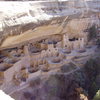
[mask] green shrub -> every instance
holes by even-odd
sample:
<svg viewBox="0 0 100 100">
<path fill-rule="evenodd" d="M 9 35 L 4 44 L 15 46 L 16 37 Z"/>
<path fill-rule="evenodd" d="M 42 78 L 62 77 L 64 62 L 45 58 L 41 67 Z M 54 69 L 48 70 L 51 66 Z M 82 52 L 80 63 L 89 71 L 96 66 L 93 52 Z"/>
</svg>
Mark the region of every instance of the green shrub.
<svg viewBox="0 0 100 100">
<path fill-rule="evenodd" d="M 93 100 L 100 100 L 100 89 L 96 94 Z"/>
<path fill-rule="evenodd" d="M 97 60 L 91 59 L 88 61 L 87 60 L 87 64 L 86 62 L 84 69 L 85 67 L 85 72 L 86 70 L 88 77 L 91 79 L 89 80 L 94 80 L 95 77 L 96 79 L 96 77 L 99 72 L 98 73 L 99 69 L 99 62 L 95 61 Z"/>
<path fill-rule="evenodd" d="M 84 69 L 85 67 L 85 70 L 88 80 L 89 81 L 87 85 L 88 85 L 88 93 L 91 99 L 93 99 L 94 95 L 95 95 L 99 88 L 99 84 L 97 84 L 96 79 L 99 74 L 100 69 L 99 60 L 97 59 L 90 59 L 88 62 L 87 60 L 87 64 L 86 62 Z"/>
<path fill-rule="evenodd" d="M 92 25 L 89 29 L 88 39 L 89 41 L 95 38 L 96 38 L 97 34 L 97 29 L 95 25 Z"/>
</svg>

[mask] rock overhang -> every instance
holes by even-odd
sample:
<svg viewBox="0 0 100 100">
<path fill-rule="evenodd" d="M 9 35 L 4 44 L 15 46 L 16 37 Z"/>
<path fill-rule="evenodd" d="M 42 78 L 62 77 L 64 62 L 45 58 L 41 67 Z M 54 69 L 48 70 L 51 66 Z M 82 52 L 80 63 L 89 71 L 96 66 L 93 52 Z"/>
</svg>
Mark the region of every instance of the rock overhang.
<svg viewBox="0 0 100 100">
<path fill-rule="evenodd" d="M 35 26 L 35 32 L 37 29 L 39 30 L 38 26 L 42 26 L 41 27 L 46 24 L 48 26 L 55 20 L 57 25 L 57 20 L 62 20 L 62 23 L 60 23 L 61 27 L 63 26 L 66 26 L 67 22 L 67 21 L 75 19 L 79 18 L 83 15 L 85 15 L 86 14 L 82 11 L 85 9 L 87 9 L 87 14 L 90 10 L 94 13 L 95 10 L 98 10 L 93 8 L 97 8 L 100 6 L 96 6 L 92 7 L 90 6 L 91 2 L 95 5 L 95 3 L 91 0 L 85 0 L 85 4 L 84 2 L 82 2 L 84 5 L 83 9 L 81 6 L 79 8 L 78 1 L 80 4 L 80 1 L 76 0 L 70 0 L 72 1 L 66 0 L 60 0 L 56 1 L 56 0 L 49 1 L 45 1 L 41 0 L 42 1 L 25 2 L 24 3 L 22 2 L 18 3 L 20 2 L 13 3 L 13 2 L 8 3 L 2 2 L 4 3 L 0 6 L 3 6 L 3 7 L 0 8 L 1 12 L 1 25 L 0 23 L 1 28 L 0 29 L 4 32 L 4 27 L 8 26 L 11 27 L 18 25 L 19 26 L 23 26 L 23 27 L 28 24 L 33 23 L 33 30 Z M 59 27 L 55 29 L 58 30 L 57 34 L 61 32 L 62 28 L 60 29 L 59 30 Z M 9 6 L 5 8 L 3 4 L 7 6 Z M 6 33 L 3 33 L 4 34 L 7 34 L 8 30 Z M 66 29 L 63 27 L 63 28 L 65 31 Z M 3 37 L 1 32 L 1 37 Z M 20 32 L 23 34 L 24 34 L 24 32 Z M 9 44 L 10 46 L 13 44 Z M 75 5 L 74 3 L 71 2 L 75 2 Z M 88 5 L 88 10 L 87 8 Z M 65 8 L 67 9 L 62 9 Z M 49 30 L 44 30 L 47 31 Z M 7 37 L 9 36 L 8 34 Z M 72 5 L 74 4 L 74 6 Z M 28 34 L 30 34 L 29 32 Z M 9 9 L 6 9 L 7 8 Z M 13 8 L 15 9 L 12 9 Z M 69 20 L 68 19 L 69 17 Z M 41 33 L 42 35 L 42 32 Z"/>
</svg>

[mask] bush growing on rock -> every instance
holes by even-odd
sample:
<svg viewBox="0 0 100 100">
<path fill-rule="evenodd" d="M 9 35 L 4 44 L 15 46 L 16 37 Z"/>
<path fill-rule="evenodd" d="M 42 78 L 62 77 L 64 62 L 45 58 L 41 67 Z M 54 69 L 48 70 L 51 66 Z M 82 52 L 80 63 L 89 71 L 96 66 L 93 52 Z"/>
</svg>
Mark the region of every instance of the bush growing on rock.
<svg viewBox="0 0 100 100">
<path fill-rule="evenodd" d="M 89 41 L 95 38 L 96 38 L 97 34 L 97 30 L 95 25 L 92 25 L 89 29 L 88 39 Z"/>
<path fill-rule="evenodd" d="M 95 61 L 97 60 L 91 59 L 88 61 L 87 62 L 85 65 L 85 71 L 87 72 L 88 76 L 91 80 L 99 73 L 99 68 L 100 70 L 99 66 L 99 62 Z"/>
<path fill-rule="evenodd" d="M 84 66 L 88 80 L 88 84 L 87 82 L 88 88 L 88 93 L 91 99 L 93 99 L 93 98 L 95 94 L 98 90 L 100 86 L 98 83 L 97 85 L 96 79 L 97 77 L 100 73 L 99 74 L 100 70 L 100 64 L 98 59 L 100 58 L 96 59 L 91 59 L 88 61 L 87 62 L 85 65 L 85 68 Z"/>
<path fill-rule="evenodd" d="M 100 89 L 96 94 L 93 100 L 100 100 Z"/>
</svg>

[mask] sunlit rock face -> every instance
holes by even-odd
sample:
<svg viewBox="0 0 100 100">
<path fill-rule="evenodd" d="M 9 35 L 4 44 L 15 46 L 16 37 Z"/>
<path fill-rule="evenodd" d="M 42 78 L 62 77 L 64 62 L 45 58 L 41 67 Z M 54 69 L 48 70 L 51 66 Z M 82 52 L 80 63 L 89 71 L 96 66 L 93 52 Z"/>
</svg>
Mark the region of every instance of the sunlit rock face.
<svg viewBox="0 0 100 100">
<path fill-rule="evenodd" d="M 0 89 L 0 99 L 7 100 L 15 100 L 9 96 L 2 91 Z"/>
<path fill-rule="evenodd" d="M 44 30 L 42 34 L 45 32 L 47 32 L 46 27 L 48 26 L 52 27 L 52 30 L 54 27 L 54 31 L 57 33 L 67 32 L 70 33 L 70 29 L 77 25 L 69 25 L 70 27 L 67 27 L 68 22 L 70 24 L 70 21 L 74 19 L 83 19 L 85 24 L 83 26 L 85 27 L 79 29 L 82 31 L 90 25 L 94 23 L 98 23 L 98 16 L 97 18 L 99 11 L 99 4 L 100 2 L 97 0 L 96 1 L 92 0 L 70 0 L 72 1 L 68 0 L 41 0 L 43 1 L 38 0 L 40 1 L 26 2 L 19 2 L 13 3 L 15 2 L 9 2 L 5 3 L 5 2 L 0 3 L 0 41 L 1 47 L 6 47 L 6 44 L 5 46 L 1 46 L 4 44 L 2 44 L 9 36 L 18 35 L 23 33 L 29 30 L 34 33 L 34 31 L 40 30 L 41 32 L 41 27 L 43 28 L 44 26 Z M 73 29 L 72 33 L 76 33 L 78 31 L 81 33 L 78 29 L 75 29 L 75 32 Z M 80 20 L 78 20 L 77 20 L 78 27 L 80 26 L 81 22 Z M 49 31 L 47 34 L 51 34 Z M 37 32 L 36 34 L 38 35 L 39 33 Z M 85 19 L 88 18 L 90 19 Z M 22 40 L 25 41 L 27 40 Z M 83 18 L 84 16 L 84 20 Z M 74 23 L 75 24 L 75 20 Z M 82 23 L 83 25 L 83 21 Z M 68 30 L 66 29 L 68 28 Z M 10 45 L 9 43 L 8 45 Z M 92 20 L 94 21 L 91 21 Z M 79 21 L 79 24 L 78 22 Z"/>
<path fill-rule="evenodd" d="M 0 14 L 1 14 L 0 18 L 1 22 L 0 25 L 4 23 L 3 22 L 7 24 L 9 26 L 17 25 L 22 24 L 28 23 L 32 22 L 37 23 L 40 21 L 49 20 L 55 17 L 59 17 L 72 15 L 80 13 L 85 13 L 81 11 L 84 10 L 85 10 L 85 12 L 89 10 L 95 11 L 95 12 L 99 10 L 99 3 L 98 5 L 96 4 L 100 2 L 98 0 L 98 2 L 91 0 L 84 0 L 86 1 L 82 0 L 81 1 L 79 0 L 70 0 L 72 1 L 66 0 L 50 0 L 52 1 L 46 0 L 48 1 L 41 1 L 27 2 L 24 3 L 22 2 L 19 3 L 19 2 L 14 3 L 14 2 L 7 3 L 3 2 L 0 4 L 1 8 L 0 6 Z"/>
<path fill-rule="evenodd" d="M 29 3 L 25 2 L 27 3 L 20 2 L 22 3 L 16 2 L 18 3 L 2 3 L 1 6 L 1 19 L 3 22 L 4 20 L 6 24 L 10 26 L 21 24 L 30 23 L 30 22 L 39 23 L 41 21 L 50 20 L 51 18 L 63 16 L 70 15 L 76 13 L 74 12 L 75 10 L 77 14 L 80 11 L 74 8 L 74 9 L 72 8 L 68 9 L 66 8 L 70 8 L 66 6 L 68 6 L 68 2 L 65 1 L 61 2 L 63 4 L 60 4 L 60 2 L 54 1 L 35 1 L 31 3 Z M 6 5 L 8 8 L 7 10 L 5 7 Z"/>
</svg>

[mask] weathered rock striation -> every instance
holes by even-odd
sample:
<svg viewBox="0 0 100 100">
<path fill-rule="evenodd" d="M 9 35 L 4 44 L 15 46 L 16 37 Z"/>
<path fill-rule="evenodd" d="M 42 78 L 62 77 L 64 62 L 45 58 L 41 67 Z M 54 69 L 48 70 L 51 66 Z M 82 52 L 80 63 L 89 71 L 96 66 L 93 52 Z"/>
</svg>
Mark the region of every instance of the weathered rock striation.
<svg viewBox="0 0 100 100">
<path fill-rule="evenodd" d="M 56 0 L 50 1 L 46 1 L 42 0 L 44 1 L 25 2 L 20 2 L 12 3 L 14 2 L 8 3 L 2 2 L 1 5 L 1 12 L 0 21 L 1 19 L 0 28 L 0 40 L 1 46 L 0 48 L 12 46 L 14 42 L 14 45 L 17 44 L 25 42 L 27 39 L 28 41 L 30 40 L 36 35 L 40 36 L 40 34 L 46 34 L 48 35 L 53 34 L 70 33 L 70 34 L 75 33 L 80 33 L 80 34 L 88 27 L 92 24 L 94 23 L 99 24 L 99 4 L 100 2 L 97 0 L 98 1 L 87 0 L 83 1 L 77 0 L 71 0 L 73 1 L 65 0 L 58 1 Z M 25 36 L 30 38 L 25 39 L 20 37 L 26 37 Z M 31 35 L 31 36 L 29 35 L 30 33 Z M 16 36 L 18 37 L 13 37 Z M 7 41 L 8 43 L 5 42 Z M 6 9 L 5 7 L 6 5 Z M 68 28 L 67 26 L 68 24 Z M 78 20 L 79 19 L 81 20 Z M 18 40 L 19 39 L 21 40 Z"/>
</svg>

